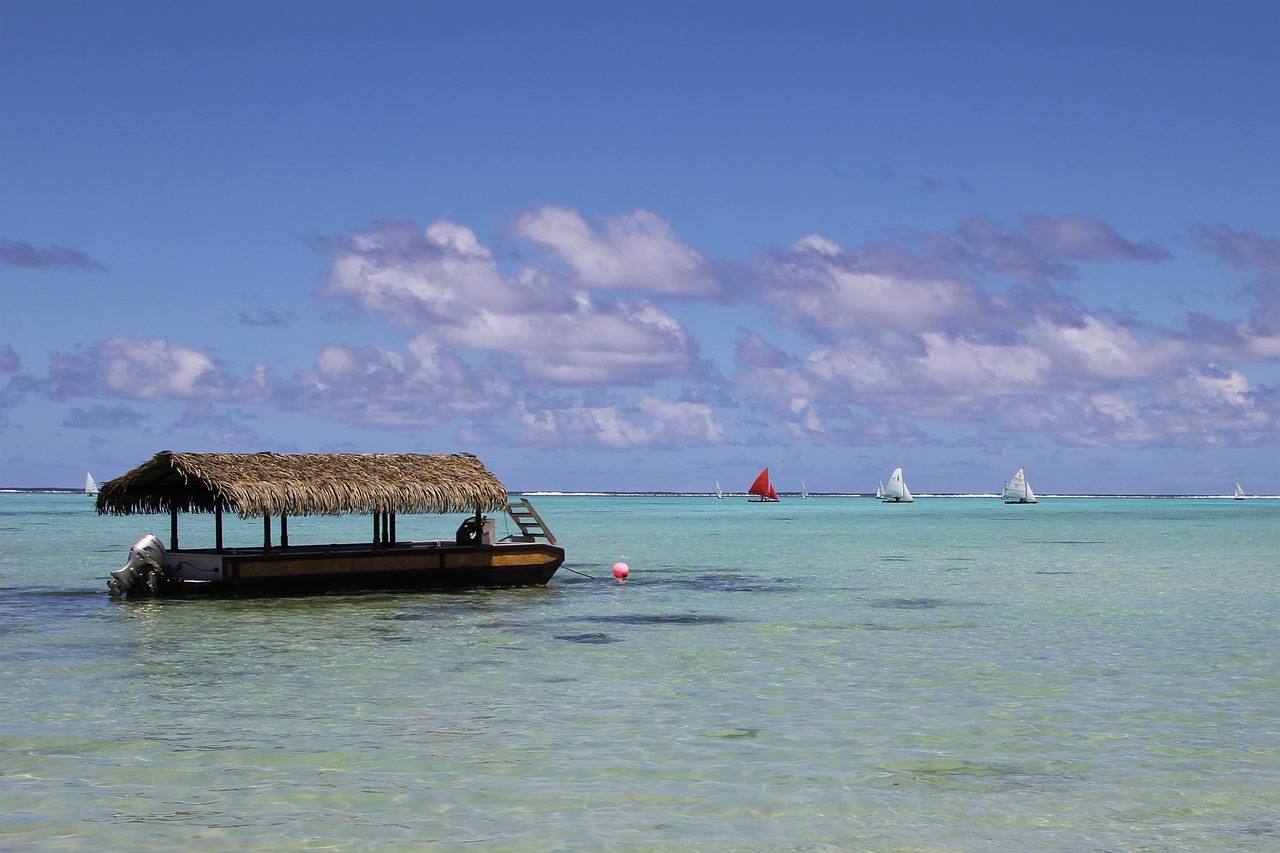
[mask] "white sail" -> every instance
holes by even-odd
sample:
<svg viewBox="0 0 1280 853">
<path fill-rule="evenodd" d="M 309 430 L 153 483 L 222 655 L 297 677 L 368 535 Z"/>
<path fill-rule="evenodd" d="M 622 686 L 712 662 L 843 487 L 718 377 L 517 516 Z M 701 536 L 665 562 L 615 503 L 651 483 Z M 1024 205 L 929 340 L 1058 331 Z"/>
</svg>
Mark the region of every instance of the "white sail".
<svg viewBox="0 0 1280 853">
<path fill-rule="evenodd" d="M 1242 500 L 1245 498 L 1245 494 L 1240 484 L 1238 482 L 1235 489 L 1234 498 L 1237 500 Z"/>
<path fill-rule="evenodd" d="M 877 489 L 875 495 L 877 499 L 884 499 L 885 493 L 883 482 L 878 482 Z"/>
<path fill-rule="evenodd" d="M 1020 467 L 1011 480 L 1005 483 L 1003 494 L 1004 503 L 1036 503 L 1037 499 L 1026 480 L 1024 470 Z"/>
<path fill-rule="evenodd" d="M 902 502 L 913 502 L 914 498 L 907 487 L 903 479 L 903 473 L 901 468 L 895 468 L 884 490 L 882 501 L 895 503 Z"/>
<path fill-rule="evenodd" d="M 718 499 L 723 499 L 724 496 L 721 487 L 720 483 L 716 480 L 716 495 Z"/>
<path fill-rule="evenodd" d="M 99 487 L 91 473 L 87 473 L 84 490 L 84 495 L 93 497 L 98 495 Z"/>
</svg>

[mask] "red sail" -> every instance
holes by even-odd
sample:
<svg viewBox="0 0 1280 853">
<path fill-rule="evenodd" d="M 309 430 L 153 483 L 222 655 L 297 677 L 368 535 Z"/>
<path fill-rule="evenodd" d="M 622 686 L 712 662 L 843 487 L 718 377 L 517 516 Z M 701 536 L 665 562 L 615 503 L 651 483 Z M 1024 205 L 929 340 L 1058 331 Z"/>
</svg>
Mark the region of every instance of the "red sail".
<svg viewBox="0 0 1280 853">
<path fill-rule="evenodd" d="M 776 495 L 769 481 L 767 466 L 758 476 L 748 490 L 748 494 L 756 495 L 764 498 L 768 498 L 772 497 L 776 499 Z"/>
</svg>

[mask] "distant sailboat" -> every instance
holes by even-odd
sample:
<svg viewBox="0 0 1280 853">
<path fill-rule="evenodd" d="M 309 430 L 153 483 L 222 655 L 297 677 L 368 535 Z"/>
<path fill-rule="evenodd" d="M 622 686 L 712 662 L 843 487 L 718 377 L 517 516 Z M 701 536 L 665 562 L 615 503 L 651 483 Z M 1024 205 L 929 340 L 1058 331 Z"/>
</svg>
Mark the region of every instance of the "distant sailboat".
<svg viewBox="0 0 1280 853">
<path fill-rule="evenodd" d="M 900 503 L 913 502 L 914 498 L 904 482 L 902 468 L 898 467 L 894 470 L 880 498 L 882 502 L 891 503 Z"/>
<path fill-rule="evenodd" d="M 1007 504 L 1037 503 L 1037 498 L 1026 480 L 1023 468 L 1019 468 L 1011 480 L 1005 483 L 1003 494 L 1003 500 Z"/>
<path fill-rule="evenodd" d="M 716 482 L 716 497 L 719 499 L 723 499 L 724 495 L 722 491 L 721 486 L 717 480 Z"/>
<path fill-rule="evenodd" d="M 87 473 L 84 490 L 84 495 L 91 497 L 96 497 L 99 492 L 99 486 L 93 477 L 91 473 Z"/>
<path fill-rule="evenodd" d="M 1235 490 L 1234 499 L 1239 500 L 1244 500 L 1246 496 L 1240 484 L 1237 482 Z"/>
<path fill-rule="evenodd" d="M 779 497 L 769 478 L 769 469 L 765 467 L 748 490 L 748 494 L 752 496 L 748 500 L 752 502 L 769 502 L 778 501 Z"/>
<path fill-rule="evenodd" d="M 877 499 L 883 500 L 885 493 L 883 482 L 878 482 L 877 489 L 875 495 Z"/>
<path fill-rule="evenodd" d="M 809 496 L 806 485 L 803 480 L 802 482 L 801 497 L 807 499 Z"/>
</svg>

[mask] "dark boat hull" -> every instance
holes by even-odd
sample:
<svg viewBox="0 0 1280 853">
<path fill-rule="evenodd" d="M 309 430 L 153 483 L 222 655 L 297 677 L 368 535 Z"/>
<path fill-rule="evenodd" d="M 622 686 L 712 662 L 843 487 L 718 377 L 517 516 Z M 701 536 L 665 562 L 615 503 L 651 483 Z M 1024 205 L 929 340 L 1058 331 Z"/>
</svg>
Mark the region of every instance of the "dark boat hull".
<svg viewBox="0 0 1280 853">
<path fill-rule="evenodd" d="M 221 553 L 205 550 L 170 550 L 152 582 L 128 593 L 166 597 L 207 596 L 279 596 L 362 591 L 416 591 L 539 586 L 547 584 L 564 561 L 564 549 L 541 542 L 506 542 L 488 546 L 456 545 L 441 543 L 400 543 L 373 549 L 368 546 L 336 545 L 272 549 L 230 549 Z"/>
</svg>

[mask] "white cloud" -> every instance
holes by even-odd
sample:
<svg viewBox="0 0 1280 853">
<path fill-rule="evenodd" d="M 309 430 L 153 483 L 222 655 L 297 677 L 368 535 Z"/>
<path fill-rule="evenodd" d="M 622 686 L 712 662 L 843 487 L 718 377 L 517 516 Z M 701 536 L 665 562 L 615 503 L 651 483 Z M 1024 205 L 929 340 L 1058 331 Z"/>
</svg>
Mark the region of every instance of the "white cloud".
<svg viewBox="0 0 1280 853">
<path fill-rule="evenodd" d="M 276 384 L 274 374 L 265 365 L 253 364 L 247 381 L 236 383 L 205 354 L 165 339 L 142 340 L 116 336 L 96 345 L 91 357 L 80 361 L 79 371 L 95 375 L 103 390 L 123 398 L 148 401 L 208 400 L 223 401 L 259 402 L 267 398 Z"/>
<path fill-rule="evenodd" d="M 600 299 L 582 286 L 615 287 L 626 275 L 610 264 L 634 260 L 648 263 L 637 275 L 682 268 L 678 262 L 659 263 L 660 249 L 675 238 L 642 216 L 640 225 L 616 225 L 602 245 L 619 249 L 608 264 L 609 275 L 571 285 L 557 280 L 550 270 L 531 263 L 512 275 L 504 273 L 493 255 L 467 227 L 440 221 L 420 233 L 406 226 L 379 226 L 348 241 L 334 264 L 326 294 L 348 299 L 365 310 L 427 335 L 442 345 L 508 359 L 529 382 L 544 386 L 591 386 L 641 384 L 668 377 L 697 373 L 696 345 L 686 329 L 659 305 L 647 300 Z M 571 231 L 576 213 L 545 207 L 533 213 L 530 228 L 552 240 L 551 223 Z"/>
<path fill-rule="evenodd" d="M 621 404 L 589 405 L 579 401 L 548 401 L 540 408 L 531 408 L 523 402 L 514 407 L 514 417 L 520 429 L 518 438 L 523 443 L 553 446 L 587 446 L 617 449 L 680 445 L 708 445 L 722 443 L 725 439 L 724 428 L 717 422 L 711 407 L 705 404 L 662 400 L 654 397 L 644 397 L 633 406 Z"/>
<path fill-rule="evenodd" d="M 591 289 L 640 289 L 653 294 L 706 297 L 720 295 L 722 288 L 703 256 L 679 239 L 670 224 L 644 209 L 627 215 L 604 218 L 602 229 L 593 228 L 577 211 L 561 207 L 545 206 L 523 212 L 515 221 L 514 228 L 519 235 L 543 247 L 555 258 L 569 266 L 575 285 Z"/>
</svg>

